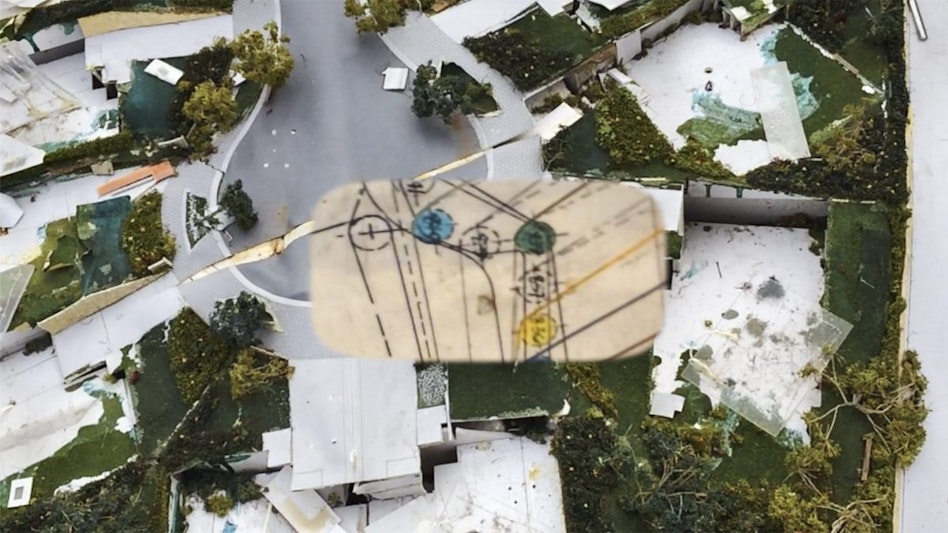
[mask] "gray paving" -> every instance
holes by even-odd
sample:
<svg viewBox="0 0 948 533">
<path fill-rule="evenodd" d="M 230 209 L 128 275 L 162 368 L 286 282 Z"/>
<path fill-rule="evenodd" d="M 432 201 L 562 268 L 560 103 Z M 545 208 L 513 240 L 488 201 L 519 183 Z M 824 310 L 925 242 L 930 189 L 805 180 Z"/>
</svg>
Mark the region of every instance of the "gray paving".
<svg viewBox="0 0 948 533">
<path fill-rule="evenodd" d="M 927 41 L 919 41 L 911 23 L 907 24 L 906 36 L 909 50 L 909 81 L 912 106 L 912 184 L 913 236 L 910 251 L 910 279 L 907 326 L 907 345 L 918 352 L 928 381 L 926 403 L 931 410 L 925 424 L 927 435 L 926 443 L 916 461 L 904 473 L 901 498 L 901 531 L 908 533 L 945 531 L 948 526 L 948 456 L 943 447 L 948 440 L 948 365 L 944 363 L 946 317 L 945 310 L 948 299 L 948 278 L 945 274 L 945 266 L 948 262 L 948 241 L 945 237 L 945 205 L 948 200 L 948 184 L 944 169 L 948 168 L 948 107 L 944 106 L 948 76 L 948 27 L 932 25 L 934 21 L 948 21 L 948 3 L 935 0 L 918 0 L 920 10 L 932 30 Z"/>
<path fill-rule="evenodd" d="M 436 118 L 421 120 L 412 114 L 410 92 L 396 93 L 381 90 L 383 69 L 404 66 L 376 35 L 358 35 L 351 20 L 345 18 L 340 2 L 297 0 L 282 1 L 283 30 L 293 40 L 289 43 L 297 64 L 287 84 L 276 91 L 248 131 L 231 160 L 224 179 L 225 185 L 241 179 L 245 190 L 253 199 L 261 220 L 251 232 L 233 231 L 232 250 L 239 250 L 280 235 L 310 218 L 317 199 L 334 187 L 359 180 L 409 178 L 480 150 L 477 136 L 467 119 L 460 117 L 449 127 Z M 239 268 L 249 281 L 268 292 L 292 299 L 306 299 L 308 291 L 308 248 L 304 241 L 291 246 L 282 256 Z M 487 177 L 486 161 L 482 158 L 447 174 L 446 178 L 467 179 Z"/>
</svg>

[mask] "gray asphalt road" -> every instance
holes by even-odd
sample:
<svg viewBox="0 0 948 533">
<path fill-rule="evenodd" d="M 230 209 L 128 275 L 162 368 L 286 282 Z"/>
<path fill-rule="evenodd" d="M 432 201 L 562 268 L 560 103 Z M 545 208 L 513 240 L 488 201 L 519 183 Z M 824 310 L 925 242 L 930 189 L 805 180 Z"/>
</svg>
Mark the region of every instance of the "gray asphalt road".
<svg viewBox="0 0 948 533">
<path fill-rule="evenodd" d="M 282 0 L 283 30 L 291 39 L 290 47 L 297 64 L 286 85 L 273 94 L 233 155 L 224 180 L 225 185 L 241 179 L 261 218 L 254 230 L 245 234 L 234 228 L 231 249 L 237 251 L 282 234 L 309 218 L 318 198 L 336 186 L 358 180 L 410 178 L 479 150 L 476 135 L 466 118 L 460 118 L 448 127 L 436 118 L 420 120 L 411 113 L 411 92 L 395 93 L 381 90 L 383 69 L 404 66 L 375 34 L 358 36 L 351 20 L 345 18 L 340 0 Z M 239 269 L 252 283 L 276 295 L 297 299 L 308 298 L 308 245 L 301 240 L 283 254 Z M 443 176 L 448 178 L 473 179 L 486 177 L 486 163 L 483 158 Z"/>
</svg>

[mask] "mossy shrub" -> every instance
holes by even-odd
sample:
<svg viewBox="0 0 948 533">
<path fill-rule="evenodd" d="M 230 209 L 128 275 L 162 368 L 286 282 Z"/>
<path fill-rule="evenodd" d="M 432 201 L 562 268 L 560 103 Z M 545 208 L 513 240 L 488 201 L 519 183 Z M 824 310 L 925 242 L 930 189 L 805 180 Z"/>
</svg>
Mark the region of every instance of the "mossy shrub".
<svg viewBox="0 0 948 533">
<path fill-rule="evenodd" d="M 232 356 L 230 345 L 225 339 L 213 333 L 208 325 L 191 308 L 185 308 L 172 320 L 168 336 L 171 369 L 183 400 L 188 404 L 195 402 L 201 395 L 205 388 L 222 374 Z"/>
<path fill-rule="evenodd" d="M 621 166 L 636 166 L 665 161 L 673 152 L 673 148 L 667 139 L 657 128 L 646 115 L 631 92 L 623 88 L 616 88 L 609 91 L 599 104 L 595 114 L 597 128 L 596 141 L 609 155 L 612 162 Z"/>
<path fill-rule="evenodd" d="M 148 267 L 164 258 L 172 261 L 176 254 L 175 240 L 163 225 L 161 216 L 162 196 L 159 192 L 153 191 L 143 196 L 136 201 L 123 224 L 121 236 L 122 247 L 128 258 L 133 273 L 137 276 L 143 276 L 149 274 Z"/>
</svg>

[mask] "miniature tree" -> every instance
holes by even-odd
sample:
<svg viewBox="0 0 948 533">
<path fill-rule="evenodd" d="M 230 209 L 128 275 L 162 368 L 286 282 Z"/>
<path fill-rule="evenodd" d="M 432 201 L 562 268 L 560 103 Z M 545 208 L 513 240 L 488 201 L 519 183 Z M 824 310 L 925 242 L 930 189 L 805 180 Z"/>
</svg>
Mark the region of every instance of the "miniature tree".
<svg viewBox="0 0 948 533">
<path fill-rule="evenodd" d="M 206 81 L 197 85 L 183 107 L 183 115 L 194 124 L 188 138 L 198 156 L 210 154 L 212 149 L 211 140 L 215 133 L 226 131 L 232 127 L 237 118 L 237 105 L 230 88 L 218 85 L 211 81 Z"/>
<path fill-rule="evenodd" d="M 405 20 L 405 6 L 398 0 L 368 0 L 364 3 L 359 0 L 345 0 L 344 9 L 347 17 L 354 18 L 358 33 L 384 33 L 391 27 L 403 25 Z"/>
<path fill-rule="evenodd" d="M 482 85 L 454 76 L 437 76 L 437 70 L 430 64 L 419 66 L 413 84 L 413 98 L 412 109 L 416 116 L 422 118 L 438 115 L 445 123 L 449 123 L 455 112 L 459 111 L 464 114 L 469 114 L 475 111 L 473 103 L 475 99 L 485 94 L 490 95 L 490 85 Z"/>
<path fill-rule="evenodd" d="M 262 327 L 264 322 L 273 319 L 266 309 L 264 303 L 248 292 L 242 291 L 238 297 L 216 302 L 214 309 L 210 317 L 210 327 L 213 332 L 228 340 L 241 349 L 259 343 L 255 333 Z"/>
<path fill-rule="evenodd" d="M 258 353 L 253 348 L 245 348 L 239 352 L 236 361 L 229 371 L 231 382 L 231 394 L 233 399 L 239 399 L 261 388 L 271 381 L 278 378 L 292 375 L 293 368 L 289 366 L 287 360 Z"/>
<path fill-rule="evenodd" d="M 236 182 L 227 186 L 223 195 L 220 201 L 220 205 L 235 217 L 237 226 L 244 231 L 249 230 L 255 226 L 258 220 L 258 216 L 253 207 L 253 200 L 242 190 L 242 180 L 237 180 Z"/>
<path fill-rule="evenodd" d="M 265 35 L 258 31 L 247 30 L 235 38 L 231 45 L 234 56 L 239 60 L 234 69 L 247 79 L 254 82 L 270 86 L 274 89 L 281 87 L 289 77 L 295 65 L 293 57 L 287 46 L 290 39 L 286 36 L 280 36 L 277 24 L 271 21 L 264 26 Z"/>
</svg>

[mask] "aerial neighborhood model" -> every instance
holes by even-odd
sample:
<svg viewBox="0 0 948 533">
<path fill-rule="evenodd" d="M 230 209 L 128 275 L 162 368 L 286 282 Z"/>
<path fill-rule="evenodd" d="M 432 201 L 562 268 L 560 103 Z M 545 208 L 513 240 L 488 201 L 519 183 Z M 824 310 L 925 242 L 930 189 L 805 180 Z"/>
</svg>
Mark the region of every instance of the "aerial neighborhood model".
<svg viewBox="0 0 948 533">
<path fill-rule="evenodd" d="M 948 526 L 948 365 L 940 360 L 948 334 L 948 240 L 944 236 L 948 195 L 948 3 L 935 0 L 0 0 L 0 532 L 284 533 L 945 532 Z"/>
</svg>

